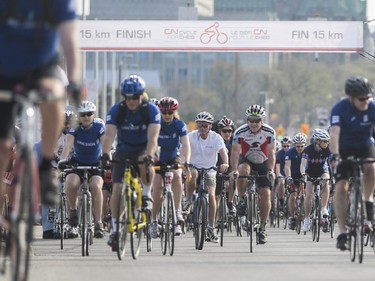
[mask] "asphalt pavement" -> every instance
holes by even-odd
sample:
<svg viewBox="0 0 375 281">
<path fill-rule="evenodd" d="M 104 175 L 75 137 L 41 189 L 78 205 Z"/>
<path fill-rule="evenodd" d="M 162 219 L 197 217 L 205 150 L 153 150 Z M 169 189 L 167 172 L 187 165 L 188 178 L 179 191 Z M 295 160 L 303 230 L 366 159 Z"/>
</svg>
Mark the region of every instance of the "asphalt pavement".
<svg viewBox="0 0 375 281">
<path fill-rule="evenodd" d="M 319 242 L 313 242 L 310 233 L 297 235 L 295 231 L 267 227 L 268 241 L 266 245 L 254 245 L 254 251 L 250 254 L 248 237 L 238 237 L 234 231 L 225 233 L 223 248 L 218 244 L 205 242 L 203 250 L 195 250 L 194 241 L 191 231 L 176 238 L 176 248 L 173 256 L 162 256 L 159 238 L 153 241 L 153 247 L 151 252 L 146 252 L 146 242 L 143 241 L 140 255 L 137 260 L 133 260 L 129 248 L 124 259 L 120 262 L 115 254 L 106 244 L 109 234 L 103 239 L 94 239 L 94 243 L 90 248 L 90 256 L 82 258 L 80 239 L 65 240 L 64 250 L 60 250 L 60 240 L 41 240 L 41 229 L 38 225 L 35 230 L 35 239 L 33 245 L 33 254 L 31 258 L 30 281 L 54 281 L 79 280 L 102 281 L 112 280 L 155 281 L 213 280 L 217 281 L 242 280 L 269 280 L 282 281 L 300 280 L 329 281 L 340 280 L 361 281 L 374 280 L 375 266 L 375 254 L 369 246 L 365 247 L 364 260 L 362 264 L 350 261 L 348 251 L 342 252 L 335 248 L 335 239 L 330 238 L 330 234 L 322 234 Z"/>
</svg>

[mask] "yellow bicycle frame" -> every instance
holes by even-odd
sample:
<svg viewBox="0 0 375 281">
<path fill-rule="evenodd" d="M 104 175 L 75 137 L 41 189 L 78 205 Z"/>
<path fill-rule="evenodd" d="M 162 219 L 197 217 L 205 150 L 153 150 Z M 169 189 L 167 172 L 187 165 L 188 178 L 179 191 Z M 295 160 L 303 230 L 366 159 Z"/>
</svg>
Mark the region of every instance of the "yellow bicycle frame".
<svg viewBox="0 0 375 281">
<path fill-rule="evenodd" d="M 137 231 L 137 230 L 146 226 L 147 220 L 146 213 L 142 209 L 142 190 L 140 185 L 138 179 L 133 177 L 131 171 L 130 167 L 127 167 L 124 172 L 124 181 L 126 197 L 126 201 L 128 205 L 129 221 L 127 222 L 128 232 L 133 233 Z M 131 198 L 134 191 L 137 197 L 136 206 L 137 210 L 141 212 L 141 221 L 137 223 L 131 210 L 133 210 L 132 202 Z"/>
</svg>

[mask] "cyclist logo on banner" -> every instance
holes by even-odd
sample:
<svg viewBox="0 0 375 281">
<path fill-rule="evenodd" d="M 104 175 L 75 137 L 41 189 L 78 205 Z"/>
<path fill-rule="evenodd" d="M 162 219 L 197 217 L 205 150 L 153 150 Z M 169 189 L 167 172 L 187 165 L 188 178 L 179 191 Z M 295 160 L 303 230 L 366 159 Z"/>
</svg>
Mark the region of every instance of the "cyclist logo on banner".
<svg viewBox="0 0 375 281">
<path fill-rule="evenodd" d="M 214 24 L 205 29 L 204 33 L 200 36 L 200 39 L 201 43 L 205 44 L 209 44 L 211 41 L 215 41 L 220 44 L 225 44 L 228 40 L 228 35 L 225 33 L 219 31 L 219 24 L 220 23 L 216 22 Z"/>
</svg>

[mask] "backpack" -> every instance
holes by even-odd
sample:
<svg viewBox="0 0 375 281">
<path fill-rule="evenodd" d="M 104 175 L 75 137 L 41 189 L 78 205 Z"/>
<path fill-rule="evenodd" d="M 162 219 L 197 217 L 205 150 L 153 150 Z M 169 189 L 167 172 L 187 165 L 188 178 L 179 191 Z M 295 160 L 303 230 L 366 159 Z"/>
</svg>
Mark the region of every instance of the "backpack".
<svg viewBox="0 0 375 281">
<path fill-rule="evenodd" d="M 142 100 L 141 107 L 141 112 L 142 124 L 145 124 L 147 127 L 150 122 L 149 117 L 149 110 L 148 105 L 150 104 L 146 101 Z M 122 101 L 120 105 L 119 112 L 116 119 L 116 125 L 119 126 L 124 121 L 128 108 L 125 101 Z"/>
</svg>

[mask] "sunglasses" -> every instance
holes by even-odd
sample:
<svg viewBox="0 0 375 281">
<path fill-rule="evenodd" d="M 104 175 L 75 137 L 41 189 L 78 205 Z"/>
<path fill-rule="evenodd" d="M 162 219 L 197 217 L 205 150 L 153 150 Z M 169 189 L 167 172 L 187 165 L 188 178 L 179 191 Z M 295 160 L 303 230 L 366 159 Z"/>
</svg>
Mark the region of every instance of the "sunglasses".
<svg viewBox="0 0 375 281">
<path fill-rule="evenodd" d="M 128 96 L 130 97 L 125 97 L 125 100 L 134 101 L 139 99 L 139 96 Z"/>
<path fill-rule="evenodd" d="M 234 130 L 226 129 L 222 129 L 221 132 L 226 133 L 232 133 L 233 131 Z"/>
<path fill-rule="evenodd" d="M 304 148 L 304 145 L 297 145 L 294 147 L 299 148 Z"/>
<path fill-rule="evenodd" d="M 208 128 L 209 125 L 207 124 L 197 124 L 197 127 L 200 128 Z"/>
<path fill-rule="evenodd" d="M 281 147 L 285 148 L 289 148 L 291 146 L 287 145 L 284 145 Z"/>
<path fill-rule="evenodd" d="M 260 123 L 262 119 L 248 119 L 247 121 L 251 123 Z"/>
<path fill-rule="evenodd" d="M 327 140 L 321 140 L 321 142 L 325 143 L 329 143 L 329 141 Z"/>
<path fill-rule="evenodd" d="M 85 113 L 80 113 L 80 117 L 83 117 L 88 116 L 89 117 L 93 115 L 95 113 L 91 112 L 87 112 Z"/>
<path fill-rule="evenodd" d="M 162 111 L 161 113 L 164 115 L 172 115 L 175 113 L 172 111 Z"/>
<path fill-rule="evenodd" d="M 362 102 L 367 101 L 371 98 L 373 97 L 363 97 L 361 98 L 357 97 L 358 100 Z"/>
</svg>

